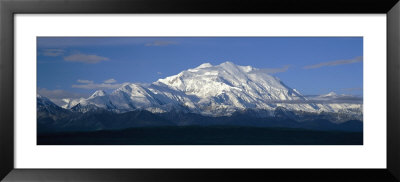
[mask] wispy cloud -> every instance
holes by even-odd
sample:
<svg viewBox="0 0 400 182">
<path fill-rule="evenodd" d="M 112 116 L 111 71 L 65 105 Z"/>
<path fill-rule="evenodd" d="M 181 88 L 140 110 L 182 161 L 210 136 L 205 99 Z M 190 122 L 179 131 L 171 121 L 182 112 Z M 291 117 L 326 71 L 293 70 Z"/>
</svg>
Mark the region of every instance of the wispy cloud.
<svg viewBox="0 0 400 182">
<path fill-rule="evenodd" d="M 93 83 L 89 83 L 91 84 L 86 84 L 72 85 L 73 88 L 90 89 L 116 89 L 122 86 L 124 84 L 115 84 L 99 83 L 100 84 Z"/>
<path fill-rule="evenodd" d="M 83 83 L 87 84 L 94 83 L 93 81 L 89 80 L 84 80 L 78 79 L 77 82 L 79 83 Z"/>
<path fill-rule="evenodd" d="M 109 59 L 109 58 L 96 55 L 92 54 L 88 54 L 76 53 L 78 54 L 74 54 L 64 57 L 64 61 L 75 62 L 89 63 L 92 64 L 97 63 L 103 61 L 108 61 Z"/>
<path fill-rule="evenodd" d="M 42 51 L 42 55 L 51 57 L 55 57 L 63 55 L 65 52 L 65 50 L 61 49 L 43 49 Z"/>
<path fill-rule="evenodd" d="M 149 42 L 149 38 L 127 37 L 39 37 L 37 42 L 37 46 L 43 48 L 61 48 L 72 47 L 76 48 L 76 47 L 99 46 L 110 46 L 133 45 L 141 45 L 141 46 Z"/>
<path fill-rule="evenodd" d="M 114 79 L 113 78 L 109 79 L 108 79 L 103 82 L 108 84 L 118 82 Z"/>
<path fill-rule="evenodd" d="M 358 91 L 362 91 L 364 89 L 361 87 L 356 87 L 354 88 L 344 88 L 340 90 L 348 92 Z"/>
<path fill-rule="evenodd" d="M 308 102 L 317 103 L 323 103 L 327 104 L 332 103 L 346 103 L 351 104 L 349 103 L 356 104 L 362 104 L 363 100 L 363 98 L 359 96 L 349 95 L 344 94 L 338 95 L 337 94 L 331 95 L 327 94 L 329 95 L 308 96 L 306 96 L 304 97 L 308 98 Z"/>
<path fill-rule="evenodd" d="M 249 73 L 260 73 L 273 74 L 283 72 L 289 71 L 288 70 L 290 66 L 291 65 L 286 65 L 281 68 L 267 68 L 254 70 Z"/>
<path fill-rule="evenodd" d="M 314 69 L 322 67 L 330 66 L 334 66 L 346 64 L 350 64 L 354 63 L 361 62 L 363 61 L 363 57 L 361 56 L 351 59 L 341 60 L 337 60 L 328 62 L 324 62 L 317 64 L 305 66 L 304 65 L 303 69 Z"/>
<path fill-rule="evenodd" d="M 61 89 L 51 90 L 44 88 L 38 88 L 38 94 L 39 94 L 50 99 L 51 101 L 60 106 L 64 105 L 66 103 L 62 100 L 67 98 L 69 99 L 72 99 L 85 98 L 89 96 L 89 94 L 77 93 L 69 92 Z"/>
<path fill-rule="evenodd" d="M 300 98 L 296 100 L 272 100 L 268 101 L 268 103 L 272 103 L 279 104 L 277 103 L 288 104 L 362 104 L 363 102 L 363 98 L 359 96 L 347 95 L 326 96 L 316 95 L 303 95 L 304 98 Z"/>
<path fill-rule="evenodd" d="M 145 46 L 161 46 L 176 45 L 177 43 L 178 42 L 169 41 L 153 41 L 155 42 L 146 43 Z"/>
<path fill-rule="evenodd" d="M 73 84 L 72 86 L 73 88 L 90 89 L 116 89 L 128 83 L 129 82 L 123 83 L 115 83 L 117 82 L 116 80 L 111 78 L 106 80 L 102 83 L 95 83 L 94 81 L 88 80 L 77 80 L 78 83 L 81 83 L 79 84 Z"/>
<path fill-rule="evenodd" d="M 162 75 L 162 72 L 157 72 L 158 75 Z"/>
</svg>

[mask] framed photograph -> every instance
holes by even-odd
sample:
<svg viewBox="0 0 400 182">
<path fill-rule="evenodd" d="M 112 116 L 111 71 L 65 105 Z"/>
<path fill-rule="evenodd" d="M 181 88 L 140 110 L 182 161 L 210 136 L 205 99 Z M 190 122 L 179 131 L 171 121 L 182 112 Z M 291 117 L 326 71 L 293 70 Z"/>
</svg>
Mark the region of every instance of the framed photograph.
<svg viewBox="0 0 400 182">
<path fill-rule="evenodd" d="M 339 181 L 343 180 L 400 181 L 398 92 L 399 70 L 399 6 L 397 1 L 377 2 L 340 1 L 325 3 L 310 1 L 299 3 L 281 1 L 251 2 L 179 2 L 175 5 L 160 1 L 137 2 L 133 1 L 1 1 L 1 100 L 0 121 L 1 139 L 1 179 L 8 181 L 136 181 L 219 181 L 233 178 L 254 181 L 269 179 L 275 181 Z"/>
</svg>

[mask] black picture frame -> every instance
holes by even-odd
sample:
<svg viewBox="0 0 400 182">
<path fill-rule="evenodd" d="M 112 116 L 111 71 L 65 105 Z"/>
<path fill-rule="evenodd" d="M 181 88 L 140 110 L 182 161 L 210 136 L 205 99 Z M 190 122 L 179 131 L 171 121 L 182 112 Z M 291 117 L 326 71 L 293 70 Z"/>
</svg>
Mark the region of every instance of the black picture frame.
<svg viewBox="0 0 400 182">
<path fill-rule="evenodd" d="M 287 0 L 267 0 L 263 1 L 253 0 L 221 0 L 217 1 L 207 0 L 194 0 L 190 1 L 176 0 L 76 0 L 0 0 L 0 88 L 0 179 L 7 181 L 227 181 L 231 179 L 245 181 L 400 181 L 400 116 L 399 107 L 400 101 L 398 95 L 400 86 L 399 82 L 400 74 L 399 70 L 400 66 L 400 29 L 400 5 L 397 0 L 376 1 L 356 0 L 305 0 L 301 1 Z M 381 169 L 14 169 L 14 15 L 26 13 L 139 13 L 237 13 L 241 14 L 256 13 L 361 13 L 381 13 L 387 15 L 387 169 Z"/>
</svg>

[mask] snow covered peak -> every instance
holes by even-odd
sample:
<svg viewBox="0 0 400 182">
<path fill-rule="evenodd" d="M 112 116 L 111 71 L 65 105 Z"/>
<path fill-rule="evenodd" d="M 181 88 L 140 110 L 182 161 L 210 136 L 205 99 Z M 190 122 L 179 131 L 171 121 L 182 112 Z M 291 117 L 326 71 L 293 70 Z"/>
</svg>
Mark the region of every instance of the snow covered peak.
<svg viewBox="0 0 400 182">
<path fill-rule="evenodd" d="M 208 63 L 204 63 L 195 68 L 196 69 L 208 68 L 214 66 L 212 64 Z"/>
<path fill-rule="evenodd" d="M 254 70 L 254 68 L 250 66 L 238 66 L 241 70 L 247 73 L 249 73 Z"/>
<path fill-rule="evenodd" d="M 107 93 L 103 90 L 98 90 L 92 94 L 89 98 L 92 98 L 100 96 L 105 96 Z"/>
<path fill-rule="evenodd" d="M 322 95 L 320 96 L 325 97 L 334 97 L 339 96 L 334 92 L 329 92 L 328 94 Z"/>
<path fill-rule="evenodd" d="M 219 65 L 224 67 L 227 66 L 235 66 L 237 65 L 232 62 L 228 61 L 225 62 L 224 62 Z"/>
<path fill-rule="evenodd" d="M 56 106 L 56 104 L 54 104 L 51 100 L 46 97 L 42 96 L 39 94 L 37 94 L 37 104 L 41 106 Z"/>
<path fill-rule="evenodd" d="M 254 68 L 250 66 L 243 66 L 237 65 L 233 63 L 228 61 L 228 62 L 221 63 L 220 65 L 214 67 L 218 68 L 216 69 L 221 69 L 221 71 L 229 73 L 233 75 L 235 75 L 239 77 L 243 77 L 243 76 L 248 74 L 255 70 L 257 70 L 257 68 Z"/>
<path fill-rule="evenodd" d="M 53 102 L 48 98 L 39 94 L 37 94 L 37 100 L 39 100 L 45 102 Z"/>
<path fill-rule="evenodd" d="M 267 100 L 294 100 L 303 99 L 303 97 L 297 92 L 283 84 L 279 79 L 270 75 L 262 73 L 263 72 L 252 73 L 253 67 L 249 66 L 240 66 L 230 62 L 224 62 L 222 64 L 195 70 L 191 69 L 184 71 L 176 75 L 168 77 L 164 79 L 160 79 L 152 84 L 159 85 L 165 85 L 174 90 L 182 92 L 188 95 L 197 97 L 206 105 L 211 102 L 222 107 L 229 107 L 242 108 L 255 107 L 258 105 L 263 108 L 271 107 L 267 104 Z"/>
<path fill-rule="evenodd" d="M 218 66 L 226 70 L 236 70 L 238 69 L 237 65 L 231 62 L 227 61 L 227 62 L 222 63 L 219 65 Z"/>
</svg>

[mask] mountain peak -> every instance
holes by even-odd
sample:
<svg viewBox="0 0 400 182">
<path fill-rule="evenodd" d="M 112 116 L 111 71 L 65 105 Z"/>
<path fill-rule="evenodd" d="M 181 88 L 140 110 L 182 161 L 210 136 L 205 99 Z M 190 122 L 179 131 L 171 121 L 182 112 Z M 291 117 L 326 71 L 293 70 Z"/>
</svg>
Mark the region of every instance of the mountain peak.
<svg viewBox="0 0 400 182">
<path fill-rule="evenodd" d="M 332 92 L 327 93 L 329 94 L 323 95 L 326 96 L 337 96 L 337 94 L 336 93 L 332 91 Z"/>
<path fill-rule="evenodd" d="M 105 96 L 107 93 L 103 90 L 98 90 L 94 92 L 89 98 L 93 98 L 99 96 Z"/>
<path fill-rule="evenodd" d="M 45 101 L 51 102 L 52 101 L 48 98 L 39 94 L 37 94 L 37 99 L 39 99 Z"/>
<path fill-rule="evenodd" d="M 195 68 L 197 69 L 206 68 L 214 66 L 213 65 L 209 63 L 204 63 Z"/>
<path fill-rule="evenodd" d="M 39 94 L 37 94 L 37 104 L 43 106 L 54 106 L 52 107 L 56 106 L 59 107 L 51 101 L 51 100 L 46 97 L 42 96 Z"/>
<path fill-rule="evenodd" d="M 233 62 L 227 61 L 222 63 L 219 65 L 223 67 L 230 66 L 236 66 Z"/>
<path fill-rule="evenodd" d="M 237 65 L 229 61 L 222 63 L 219 65 L 217 66 L 219 67 L 228 72 L 229 72 L 234 75 L 239 75 L 243 74 L 243 71 L 245 71 L 241 69 L 242 66 Z"/>
</svg>

